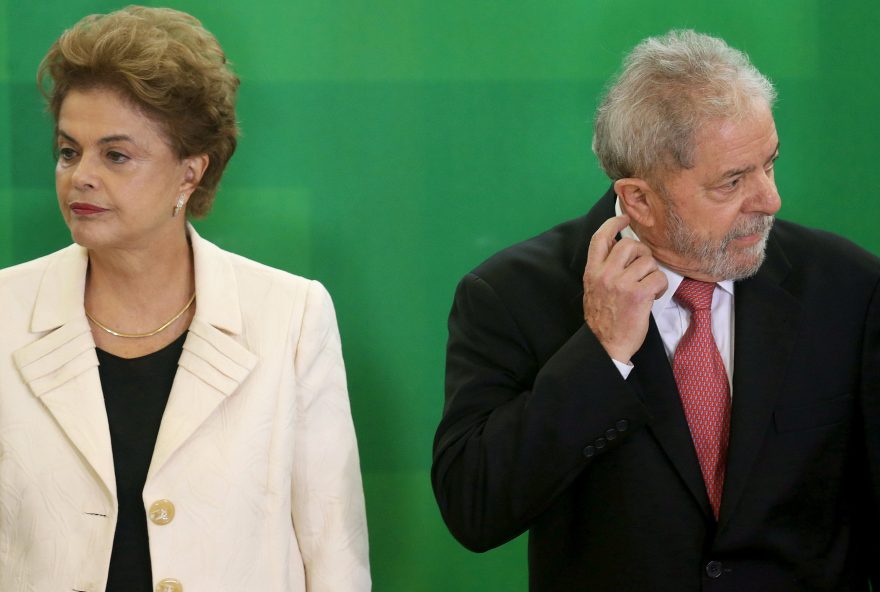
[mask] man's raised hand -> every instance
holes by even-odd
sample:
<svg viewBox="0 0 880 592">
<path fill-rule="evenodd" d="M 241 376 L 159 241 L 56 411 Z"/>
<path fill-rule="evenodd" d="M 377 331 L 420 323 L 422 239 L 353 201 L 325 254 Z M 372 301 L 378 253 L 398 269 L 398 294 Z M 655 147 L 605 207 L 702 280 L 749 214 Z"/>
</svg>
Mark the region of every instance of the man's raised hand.
<svg viewBox="0 0 880 592">
<path fill-rule="evenodd" d="M 641 346 L 646 336 L 653 301 L 666 291 L 668 283 L 647 245 L 626 237 L 616 241 L 616 237 L 629 223 L 629 216 L 621 215 L 608 220 L 594 233 L 589 246 L 588 257 L 583 279 L 584 291 L 583 304 L 585 321 L 612 359 L 629 364 L 632 356 Z"/>
</svg>

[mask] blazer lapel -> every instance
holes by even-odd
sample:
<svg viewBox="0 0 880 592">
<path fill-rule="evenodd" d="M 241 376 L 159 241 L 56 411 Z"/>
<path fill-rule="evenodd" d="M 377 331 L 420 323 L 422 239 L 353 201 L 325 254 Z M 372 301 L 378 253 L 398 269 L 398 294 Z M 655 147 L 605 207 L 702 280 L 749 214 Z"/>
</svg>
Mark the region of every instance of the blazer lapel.
<svg viewBox="0 0 880 592">
<path fill-rule="evenodd" d="M 691 435 L 683 409 L 672 370 L 668 360 L 660 334 L 651 316 L 649 329 L 645 342 L 633 358 L 634 369 L 631 378 L 635 379 L 653 418 L 649 428 L 679 474 L 696 501 L 705 514 L 711 515 L 711 508 Z"/>
<path fill-rule="evenodd" d="M 772 242 L 768 245 L 767 258 L 758 275 L 735 284 L 735 319 L 732 411 L 726 475 L 720 512 L 719 527 L 723 527 L 733 514 L 746 486 L 752 468 L 772 421 L 772 412 L 795 340 L 801 307 L 799 301 L 781 286 L 791 267 L 780 247 Z"/>
<path fill-rule="evenodd" d="M 235 339 L 242 334 L 242 322 L 238 296 L 239 292 L 234 270 L 225 253 L 214 245 L 200 238 L 191 225 L 187 230 L 193 247 L 196 290 L 196 314 L 190 326 L 158 435 L 147 479 L 147 483 L 158 473 L 168 460 L 213 413 L 226 398 L 234 393 L 256 365 L 259 358 Z"/>
<path fill-rule="evenodd" d="M 48 410 L 72 443 L 105 486 L 112 497 L 116 496 L 115 477 L 110 437 L 94 344 L 88 322 L 84 315 L 83 298 L 88 258 L 87 251 L 75 244 L 58 253 L 44 273 L 37 296 L 30 328 L 33 333 L 44 333 L 40 338 L 14 352 L 13 359 L 22 377 L 32 392 Z"/>
</svg>

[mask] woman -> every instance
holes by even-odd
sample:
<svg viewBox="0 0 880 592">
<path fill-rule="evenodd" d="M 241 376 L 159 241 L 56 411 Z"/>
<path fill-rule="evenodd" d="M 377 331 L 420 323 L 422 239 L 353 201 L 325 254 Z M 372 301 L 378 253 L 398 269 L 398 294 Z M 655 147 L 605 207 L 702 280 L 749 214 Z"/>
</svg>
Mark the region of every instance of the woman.
<svg viewBox="0 0 880 592">
<path fill-rule="evenodd" d="M 215 38 L 193 17 L 173 10 L 131 7 L 110 14 L 86 17 L 54 42 L 37 74 L 56 122 L 56 188 L 61 211 L 76 245 L 0 273 L 0 590 L 147 591 L 357 591 L 370 589 L 364 502 L 338 333 L 331 300 L 321 284 L 269 268 L 223 251 L 200 237 L 185 219 L 208 212 L 225 166 L 236 146 L 235 98 L 238 82 Z"/>
</svg>

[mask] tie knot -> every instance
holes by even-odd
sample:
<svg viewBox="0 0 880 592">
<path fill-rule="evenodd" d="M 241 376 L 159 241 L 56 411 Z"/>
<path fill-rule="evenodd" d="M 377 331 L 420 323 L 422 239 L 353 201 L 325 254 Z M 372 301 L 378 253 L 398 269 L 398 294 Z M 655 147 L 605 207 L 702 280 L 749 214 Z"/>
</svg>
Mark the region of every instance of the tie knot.
<svg viewBox="0 0 880 592">
<path fill-rule="evenodd" d="M 704 282 L 688 278 L 684 278 L 674 295 L 675 300 L 692 312 L 699 310 L 711 309 L 713 294 L 716 284 L 714 283 Z"/>
</svg>

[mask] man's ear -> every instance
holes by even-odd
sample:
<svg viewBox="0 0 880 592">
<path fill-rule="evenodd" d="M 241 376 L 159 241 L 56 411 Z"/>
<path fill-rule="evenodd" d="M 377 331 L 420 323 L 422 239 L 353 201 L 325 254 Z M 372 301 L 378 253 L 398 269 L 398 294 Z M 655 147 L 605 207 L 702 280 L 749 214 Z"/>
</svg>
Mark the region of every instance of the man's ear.
<svg viewBox="0 0 880 592">
<path fill-rule="evenodd" d="M 640 178 L 622 178 L 614 182 L 614 190 L 619 199 L 622 212 L 628 215 L 639 227 L 650 228 L 656 223 L 658 213 L 656 208 L 657 194 L 648 182 Z"/>
<path fill-rule="evenodd" d="M 185 166 L 184 173 L 184 178 L 181 187 L 181 192 L 191 194 L 198 186 L 209 164 L 209 156 L 206 154 L 194 155 L 196 156 L 186 157 L 183 161 Z"/>
</svg>

